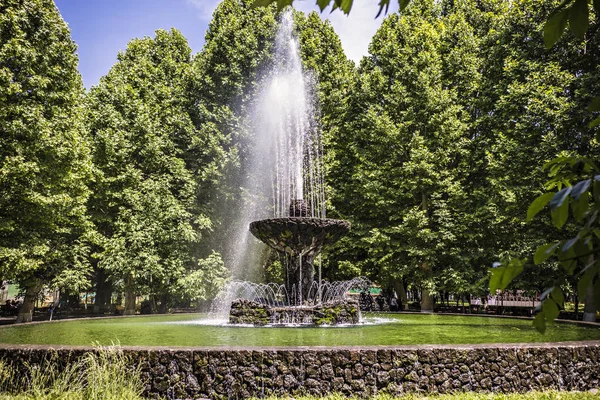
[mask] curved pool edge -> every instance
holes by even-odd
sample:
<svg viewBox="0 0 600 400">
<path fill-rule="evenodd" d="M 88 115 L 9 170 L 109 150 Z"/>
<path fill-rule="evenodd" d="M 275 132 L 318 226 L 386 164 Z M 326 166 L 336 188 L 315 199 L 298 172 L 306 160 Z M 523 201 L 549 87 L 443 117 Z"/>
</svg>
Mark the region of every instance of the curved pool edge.
<svg viewBox="0 0 600 400">
<path fill-rule="evenodd" d="M 147 382 L 145 395 L 172 398 L 235 398 L 307 395 L 324 396 L 336 392 L 344 395 L 370 398 L 379 393 L 398 395 L 407 393 L 487 392 L 516 392 L 554 390 L 584 391 L 600 387 L 600 340 L 576 342 L 515 344 L 397 346 L 277 347 L 244 348 L 238 347 L 152 347 L 122 346 L 123 353 L 128 356 L 128 362 L 140 368 Z M 86 353 L 99 351 L 98 347 L 86 346 L 0 345 L 0 358 L 17 366 L 38 365 L 47 357 L 57 357 L 63 366 L 78 359 Z"/>
<path fill-rule="evenodd" d="M 183 351 L 259 351 L 304 351 L 311 350 L 320 351 L 343 350 L 360 351 L 398 350 L 407 351 L 432 350 L 457 350 L 461 351 L 479 349 L 511 349 L 527 348 L 544 349 L 562 347 L 571 347 L 576 348 L 584 346 L 600 346 L 600 340 L 587 340 L 585 341 L 543 342 L 531 343 L 497 343 L 475 344 L 433 344 L 411 345 L 352 345 L 312 346 L 229 346 L 225 345 L 211 346 L 136 346 L 115 344 L 111 345 L 71 345 L 49 344 L 8 344 L 0 343 L 0 350 L 27 350 L 94 351 L 111 348 L 116 348 L 125 351 L 155 351 L 159 352 L 170 351 L 178 352 Z"/>
<path fill-rule="evenodd" d="M 201 315 L 204 313 L 175 313 L 173 314 L 147 314 L 125 315 L 109 315 L 89 316 L 83 317 L 63 318 L 50 320 L 34 321 L 17 324 L 15 323 L 4 324 L 0 325 L 0 329 L 9 327 L 33 325 L 64 322 L 83 321 L 103 320 L 110 319 L 144 318 L 149 318 L 159 316 L 166 316 L 189 315 Z"/>
</svg>

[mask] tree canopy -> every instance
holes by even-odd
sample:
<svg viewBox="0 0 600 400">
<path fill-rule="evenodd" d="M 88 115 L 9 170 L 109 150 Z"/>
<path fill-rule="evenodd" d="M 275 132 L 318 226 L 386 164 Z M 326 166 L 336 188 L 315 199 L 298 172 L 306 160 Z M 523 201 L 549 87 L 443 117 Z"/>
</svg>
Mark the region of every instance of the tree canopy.
<svg viewBox="0 0 600 400">
<path fill-rule="evenodd" d="M 32 301 L 44 283 L 78 288 L 84 281 L 89 270 L 87 233 L 90 227 L 85 205 L 89 194 L 88 184 L 91 173 L 89 145 L 83 130 L 81 115 L 82 81 L 77 69 L 76 44 L 71 40 L 68 28 L 51 0 L 38 0 L 10 1 L 0 3 L 0 117 L 0 235 L 0 278 L 19 280 L 23 287 L 33 289 L 27 293 L 26 302 L 19 319 L 31 319 Z"/>
<path fill-rule="evenodd" d="M 205 204 L 201 203 L 203 185 L 215 178 L 210 174 L 218 174 L 222 157 L 222 150 L 218 139 L 196 128 L 190 115 L 192 103 L 187 88 L 191 65 L 191 53 L 186 41 L 180 33 L 174 30 L 170 32 L 158 30 L 155 38 L 136 39 L 130 42 L 126 51 L 120 54 L 116 65 L 89 94 L 87 104 L 88 129 L 94 143 L 95 189 L 90 202 L 90 210 L 99 234 L 98 266 L 107 271 L 130 290 L 146 294 L 178 294 L 187 281 L 187 271 L 205 278 L 197 289 L 202 293 L 218 290 L 219 280 L 223 278 L 222 264 L 210 263 L 209 268 L 203 270 L 204 262 L 199 263 L 193 247 L 200 241 L 202 231 L 210 228 L 211 220 L 203 211 Z"/>
</svg>

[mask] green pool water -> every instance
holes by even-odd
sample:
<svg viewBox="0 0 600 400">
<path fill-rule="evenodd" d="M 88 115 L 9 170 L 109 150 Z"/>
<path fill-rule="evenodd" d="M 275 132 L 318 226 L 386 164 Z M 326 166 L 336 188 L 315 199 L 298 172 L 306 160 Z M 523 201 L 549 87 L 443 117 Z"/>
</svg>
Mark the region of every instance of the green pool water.
<svg viewBox="0 0 600 400">
<path fill-rule="evenodd" d="M 153 346 L 329 346 L 444 344 L 515 343 L 547 342 L 589 340 L 600 340 L 600 328 L 579 326 L 565 323 L 554 323 L 543 336 L 533 329 L 530 320 L 484 317 L 406 314 L 366 314 L 367 325 L 340 327 L 270 327 L 266 328 L 221 326 L 207 324 L 206 317 L 198 314 L 128 317 L 64 321 L 36 324 L 0 327 L 0 344 L 39 344 L 88 345 L 98 342 L 103 346 L 118 342 L 122 345 Z"/>
</svg>

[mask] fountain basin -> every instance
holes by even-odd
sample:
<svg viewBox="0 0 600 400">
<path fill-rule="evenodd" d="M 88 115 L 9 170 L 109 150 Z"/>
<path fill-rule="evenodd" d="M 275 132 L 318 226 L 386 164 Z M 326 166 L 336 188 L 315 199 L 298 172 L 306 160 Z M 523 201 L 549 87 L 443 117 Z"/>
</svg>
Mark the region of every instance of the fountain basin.
<svg viewBox="0 0 600 400">
<path fill-rule="evenodd" d="M 187 314 L 117 317 L 70 320 L 0 326 L 0 344 L 43 345 L 66 345 L 85 346 L 95 342 L 105 346 L 117 342 L 125 346 L 201 346 L 220 347 L 241 346 L 247 348 L 293 346 L 352 346 L 453 345 L 509 343 L 564 342 L 573 341 L 600 340 L 600 329 L 598 324 L 582 325 L 571 323 L 557 323 L 550 325 L 543 336 L 532 327 L 531 319 L 481 316 L 460 316 L 432 314 L 407 314 L 363 313 L 364 322 L 359 325 L 297 328 L 237 326 L 227 324 L 227 320 L 211 320 L 209 315 Z"/>
<path fill-rule="evenodd" d="M 411 314 L 368 314 L 366 320 L 370 323 L 385 317 L 387 322 L 341 327 L 320 327 L 294 328 L 229 326 L 215 325 L 197 315 L 141 316 L 64 321 L 0 327 L 0 358 L 19 366 L 40 364 L 45 357 L 57 357 L 65 365 L 76 360 L 86 351 L 99 351 L 88 345 L 97 341 L 104 345 L 120 342 L 134 367 L 139 367 L 148 380 L 145 395 L 149 397 L 200 398 L 235 398 L 312 395 L 323 396 L 336 392 L 351 397 L 373 398 L 378 393 L 397 395 L 409 393 L 478 391 L 483 392 L 523 392 L 533 390 L 590 390 L 600 386 L 600 331 L 598 324 L 555 323 L 549 326 L 545 335 L 540 335 L 531 325 L 531 319 Z"/>
<path fill-rule="evenodd" d="M 272 248 L 280 252 L 293 256 L 303 255 L 311 253 L 318 253 L 323 247 L 334 243 L 350 231 L 350 222 L 343 220 L 321 218 L 289 217 L 287 218 L 277 218 L 255 221 L 250 224 L 250 230 L 252 234 Z"/>
</svg>

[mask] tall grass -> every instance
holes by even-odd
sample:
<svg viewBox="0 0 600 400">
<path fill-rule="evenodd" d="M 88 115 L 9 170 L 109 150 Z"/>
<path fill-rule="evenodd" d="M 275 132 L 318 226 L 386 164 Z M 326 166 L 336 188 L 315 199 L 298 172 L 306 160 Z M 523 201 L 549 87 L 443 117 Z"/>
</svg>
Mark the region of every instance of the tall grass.
<svg viewBox="0 0 600 400">
<path fill-rule="evenodd" d="M 15 365 L 0 360 L 0 400 L 8 399 L 73 400 L 108 400 L 113 399 L 128 400 L 141 399 L 144 388 L 144 384 L 139 367 L 132 367 L 128 358 L 117 345 L 109 347 L 99 347 L 93 352 L 86 353 L 79 359 L 61 368 L 61 361 L 56 354 L 46 358 L 38 365 L 26 364 L 20 369 Z"/>
</svg>

